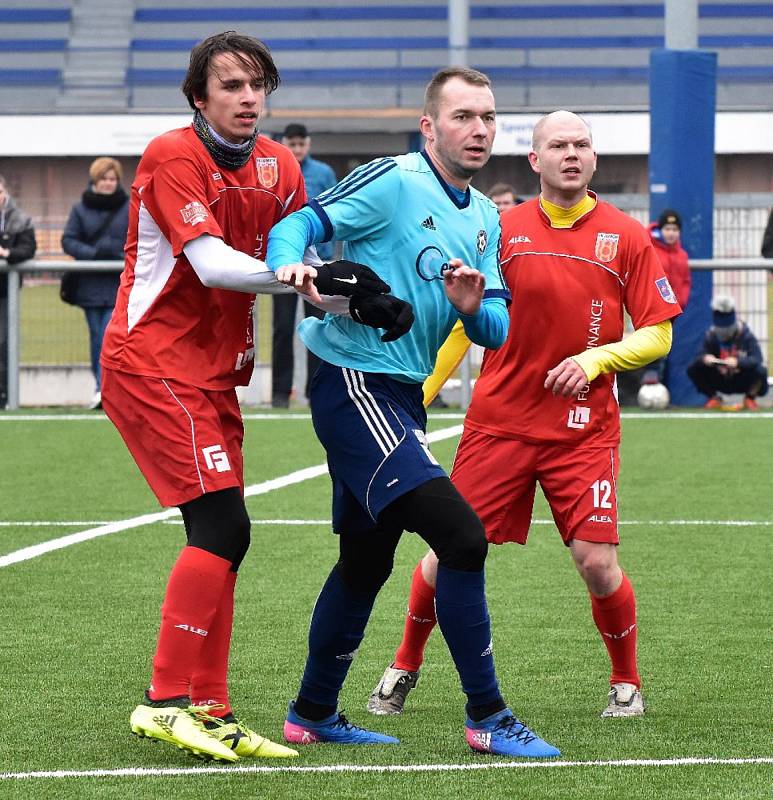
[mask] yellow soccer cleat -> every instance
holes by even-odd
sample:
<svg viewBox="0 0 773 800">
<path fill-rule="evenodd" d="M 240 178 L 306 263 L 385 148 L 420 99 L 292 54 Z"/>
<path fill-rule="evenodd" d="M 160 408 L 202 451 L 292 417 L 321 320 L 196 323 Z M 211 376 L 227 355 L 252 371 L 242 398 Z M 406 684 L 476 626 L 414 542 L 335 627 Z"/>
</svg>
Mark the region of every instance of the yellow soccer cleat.
<svg viewBox="0 0 773 800">
<path fill-rule="evenodd" d="M 298 756 L 298 751 L 272 741 L 258 734 L 230 714 L 226 719 L 212 716 L 208 713 L 214 706 L 192 706 L 191 710 L 204 725 L 205 729 L 220 742 L 231 749 L 238 757 L 271 758 L 286 758 Z"/>
<path fill-rule="evenodd" d="M 131 731 L 136 735 L 167 742 L 187 751 L 200 758 L 231 762 L 238 761 L 238 754 L 207 730 L 192 708 L 168 707 L 156 707 L 140 705 L 135 708 L 130 718 Z"/>
</svg>

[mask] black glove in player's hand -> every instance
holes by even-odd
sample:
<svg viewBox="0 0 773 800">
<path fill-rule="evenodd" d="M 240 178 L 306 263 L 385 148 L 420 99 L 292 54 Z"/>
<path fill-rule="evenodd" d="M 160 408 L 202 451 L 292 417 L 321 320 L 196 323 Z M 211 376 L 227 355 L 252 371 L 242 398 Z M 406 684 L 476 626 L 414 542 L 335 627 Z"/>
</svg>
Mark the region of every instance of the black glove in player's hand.
<svg viewBox="0 0 773 800">
<path fill-rule="evenodd" d="M 349 303 L 349 307 L 352 318 L 358 323 L 375 328 L 382 328 L 387 331 L 380 337 L 383 342 L 389 342 L 398 339 L 409 331 L 414 321 L 414 313 L 410 303 L 388 294 L 378 295 L 359 295 L 352 297 Z"/>
<path fill-rule="evenodd" d="M 365 265 L 345 260 L 338 260 L 318 267 L 314 283 L 319 293 L 323 295 L 339 295 L 349 297 L 361 295 L 378 295 L 390 293 L 390 286 L 386 283 L 369 267 Z"/>
</svg>

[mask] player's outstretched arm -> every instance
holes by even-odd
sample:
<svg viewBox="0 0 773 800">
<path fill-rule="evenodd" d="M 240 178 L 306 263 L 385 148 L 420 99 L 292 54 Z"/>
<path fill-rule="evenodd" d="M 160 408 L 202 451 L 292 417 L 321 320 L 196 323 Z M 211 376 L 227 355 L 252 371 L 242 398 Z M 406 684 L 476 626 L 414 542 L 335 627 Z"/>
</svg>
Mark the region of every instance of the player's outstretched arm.
<svg viewBox="0 0 773 800">
<path fill-rule="evenodd" d="M 185 244 L 183 252 L 203 285 L 209 288 L 219 288 L 250 293 L 262 293 L 271 294 L 288 292 L 287 281 L 280 282 L 265 263 L 231 247 L 218 237 L 207 233 Z M 294 274 L 300 285 L 307 288 L 305 292 L 315 291 L 312 281 L 316 274 L 316 269 L 311 265 L 298 264 Z"/>
</svg>

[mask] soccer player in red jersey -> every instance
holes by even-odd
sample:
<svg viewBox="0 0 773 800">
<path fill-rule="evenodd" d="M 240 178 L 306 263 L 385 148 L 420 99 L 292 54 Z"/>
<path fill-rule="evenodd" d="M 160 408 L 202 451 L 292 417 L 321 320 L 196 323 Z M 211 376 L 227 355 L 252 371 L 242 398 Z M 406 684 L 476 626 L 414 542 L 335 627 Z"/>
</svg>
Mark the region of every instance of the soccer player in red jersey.
<svg viewBox="0 0 773 800">
<path fill-rule="evenodd" d="M 131 715 L 132 732 L 169 742 L 201 756 L 234 762 L 239 756 L 286 757 L 298 752 L 260 736 L 234 717 L 228 696 L 227 677 L 237 570 L 249 547 L 250 523 L 243 497 L 243 424 L 234 387 L 249 383 L 254 361 L 253 318 L 254 294 L 293 291 L 286 283 L 329 310 L 344 310 L 341 297 L 321 301 L 322 286 L 367 286 L 370 270 L 341 262 L 319 267 L 298 265 L 283 276 L 268 269 L 263 260 L 270 227 L 306 202 L 304 183 L 297 161 L 287 148 L 257 133 L 266 96 L 278 86 L 279 75 L 267 47 L 254 38 L 229 32 L 210 37 L 193 48 L 183 91 L 195 112 L 192 125 L 163 134 L 149 144 L 139 164 L 132 188 L 125 263 L 114 313 L 102 345 L 103 406 L 162 505 L 180 507 L 188 539 L 171 572 L 166 591 L 151 683 L 144 700 Z M 389 289 L 377 279 L 377 294 Z"/>
<path fill-rule="evenodd" d="M 590 129 L 578 115 L 559 110 L 541 119 L 535 127 L 529 162 L 540 178 L 541 195 L 502 214 L 501 268 L 512 297 L 510 337 L 501 349 L 486 351 L 454 463 L 451 479 L 484 522 L 489 543 L 526 542 L 537 481 L 544 491 L 558 529 L 590 593 L 592 615 L 611 660 L 611 688 L 603 717 L 636 716 L 645 713 L 636 654 L 637 627 L 634 589 L 617 562 L 617 488 L 620 423 L 614 372 L 641 367 L 669 352 L 672 320 L 681 311 L 645 229 L 636 221 L 587 190 L 597 165 Z M 425 645 L 436 621 L 433 605 L 436 558 L 431 550 L 414 571 L 403 641 L 367 704 L 375 714 L 400 713 L 409 690 L 417 681 Z M 453 369 L 465 345 L 457 335 L 437 360 Z M 450 372 L 431 375 L 425 384 L 425 402 L 430 401 Z M 636 331 L 623 341 L 624 310 L 629 313 Z"/>
</svg>

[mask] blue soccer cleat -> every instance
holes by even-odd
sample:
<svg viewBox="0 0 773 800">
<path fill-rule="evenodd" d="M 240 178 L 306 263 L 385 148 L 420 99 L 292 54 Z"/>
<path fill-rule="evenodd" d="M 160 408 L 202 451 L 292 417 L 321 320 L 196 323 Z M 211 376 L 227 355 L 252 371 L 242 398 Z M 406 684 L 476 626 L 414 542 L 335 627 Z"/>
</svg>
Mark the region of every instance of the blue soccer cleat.
<svg viewBox="0 0 773 800">
<path fill-rule="evenodd" d="M 295 711 L 295 704 L 291 701 L 289 705 L 288 713 L 284 726 L 284 737 L 288 742 L 296 744 L 328 743 L 361 745 L 384 744 L 396 744 L 400 741 L 393 737 L 364 729 L 350 723 L 342 713 L 336 713 L 327 718 L 320 721 L 311 721 L 298 716 Z"/>
<path fill-rule="evenodd" d="M 478 722 L 467 719 L 465 731 L 467 743 L 475 751 L 516 757 L 545 758 L 560 756 L 560 751 L 542 739 L 514 716 L 511 710 L 507 708 Z"/>
</svg>

